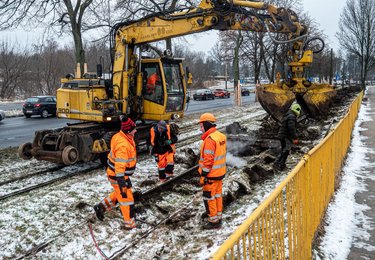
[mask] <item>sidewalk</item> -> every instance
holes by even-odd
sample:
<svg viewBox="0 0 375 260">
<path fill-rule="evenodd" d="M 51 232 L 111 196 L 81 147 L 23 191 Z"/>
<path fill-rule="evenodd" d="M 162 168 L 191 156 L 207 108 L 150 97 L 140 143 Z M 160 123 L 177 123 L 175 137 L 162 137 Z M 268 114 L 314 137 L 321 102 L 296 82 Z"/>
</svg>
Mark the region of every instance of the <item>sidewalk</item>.
<svg viewBox="0 0 375 260">
<path fill-rule="evenodd" d="M 342 169 L 342 173 L 339 186 L 335 193 L 333 198 L 329 205 L 324 219 L 323 226 L 324 231 L 320 239 L 319 247 L 313 251 L 312 259 L 317 260 L 375 260 L 375 87 L 368 87 L 365 95 L 352 133 L 352 137 L 350 147 Z"/>
<path fill-rule="evenodd" d="M 369 109 L 368 116 L 372 121 L 365 122 L 360 126 L 367 130 L 361 131 L 361 136 L 365 136 L 366 138 L 362 140 L 365 146 L 368 150 L 366 154 L 367 159 L 370 163 L 363 168 L 363 176 L 358 176 L 364 184 L 366 189 L 355 194 L 355 202 L 360 205 L 365 207 L 363 211 L 363 216 L 359 216 L 356 213 L 356 218 L 366 219 L 366 223 L 370 223 L 370 227 L 364 227 L 362 221 L 360 221 L 360 225 L 356 225 L 358 229 L 366 229 L 368 235 L 353 238 L 353 242 L 347 259 L 355 260 L 364 259 L 375 259 L 375 185 L 375 87 L 369 87 L 367 91 L 366 100 L 364 100 L 362 104 L 366 104 Z"/>
</svg>

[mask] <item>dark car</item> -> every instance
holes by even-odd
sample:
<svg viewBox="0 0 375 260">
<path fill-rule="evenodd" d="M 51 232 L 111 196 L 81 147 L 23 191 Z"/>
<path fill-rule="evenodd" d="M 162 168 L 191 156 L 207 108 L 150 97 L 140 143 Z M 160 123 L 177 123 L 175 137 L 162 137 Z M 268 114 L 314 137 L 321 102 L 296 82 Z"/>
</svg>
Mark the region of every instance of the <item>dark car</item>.
<svg viewBox="0 0 375 260">
<path fill-rule="evenodd" d="M 0 110 L 0 121 L 2 121 L 5 117 L 5 112 L 2 110 Z"/>
<path fill-rule="evenodd" d="M 228 90 L 224 89 L 215 89 L 214 92 L 215 97 L 220 98 L 230 98 L 230 92 Z"/>
<path fill-rule="evenodd" d="M 248 88 L 242 87 L 241 90 L 241 95 L 244 96 L 249 96 L 250 94 L 250 90 Z"/>
<path fill-rule="evenodd" d="M 199 89 L 194 93 L 193 98 L 194 100 L 198 100 L 198 99 L 202 100 L 215 99 L 215 95 L 214 94 L 211 90 L 207 89 Z"/>
<path fill-rule="evenodd" d="M 54 96 L 35 96 L 28 98 L 23 105 L 23 114 L 28 118 L 29 118 L 33 115 L 39 115 L 43 118 L 47 118 L 49 115 L 56 116 L 56 97 Z"/>
</svg>

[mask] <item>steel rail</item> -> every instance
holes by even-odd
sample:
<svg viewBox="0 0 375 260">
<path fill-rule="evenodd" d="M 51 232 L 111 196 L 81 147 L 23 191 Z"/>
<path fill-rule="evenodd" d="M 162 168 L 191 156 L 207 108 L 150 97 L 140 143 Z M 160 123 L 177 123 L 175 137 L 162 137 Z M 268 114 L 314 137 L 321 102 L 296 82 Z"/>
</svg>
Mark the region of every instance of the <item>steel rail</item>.
<svg viewBox="0 0 375 260">
<path fill-rule="evenodd" d="M 17 260 L 34 255 L 39 252 L 45 248 L 50 244 L 55 241 L 60 237 L 72 231 L 76 228 L 91 222 L 94 217 L 95 219 L 95 213 L 91 213 L 83 219 L 83 221 L 73 225 L 62 232 L 47 240 L 39 244 L 28 250 L 20 256 L 16 257 Z M 140 194 L 139 201 L 144 200 L 148 196 L 154 193 L 164 189 L 168 186 L 182 179 L 192 173 L 196 171 L 198 167 L 198 165 L 190 168 L 184 171 L 180 174 L 174 177 L 163 183 L 158 184 L 157 186 L 150 189 Z M 152 228 L 148 229 L 140 238 L 136 240 L 138 242 L 149 234 L 154 230 L 160 225 L 169 219 L 174 216 L 179 212 L 187 207 L 187 205 L 183 206 L 185 207 L 179 209 L 160 221 L 154 225 L 141 221 L 148 225 L 152 226 Z M 69 174 L 71 176 L 66 176 L 67 179 L 75 174 Z M 187 204 L 190 205 L 191 203 Z"/>
</svg>

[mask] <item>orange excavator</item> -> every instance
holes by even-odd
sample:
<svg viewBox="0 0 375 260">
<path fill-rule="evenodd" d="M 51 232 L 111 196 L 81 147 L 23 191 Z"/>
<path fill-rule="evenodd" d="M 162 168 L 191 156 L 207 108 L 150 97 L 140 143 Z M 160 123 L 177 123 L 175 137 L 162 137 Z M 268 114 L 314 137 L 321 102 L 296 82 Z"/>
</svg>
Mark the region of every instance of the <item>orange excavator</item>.
<svg viewBox="0 0 375 260">
<path fill-rule="evenodd" d="M 301 103 L 305 112 L 312 115 L 324 112 L 323 107 L 327 106 L 335 95 L 335 90 L 329 85 L 311 83 L 304 78 L 304 67 L 313 62 L 313 51 L 308 49 L 310 41 L 307 37 L 307 28 L 299 22 L 297 15 L 289 9 L 262 2 L 235 0 L 202 0 L 198 6 L 177 11 L 153 13 L 140 19 L 117 24 L 113 27 L 111 45 L 112 66 L 111 79 L 103 79 L 101 69 L 94 75 L 77 73 L 76 77 L 68 77 L 62 80 L 62 84 L 57 93 L 57 117 L 81 120 L 80 124 L 72 124 L 60 129 L 37 131 L 33 143 L 26 143 L 19 147 L 19 156 L 26 159 L 34 158 L 67 164 L 73 164 L 79 161 L 89 161 L 97 158 L 97 154 L 105 154 L 108 148 L 103 141 L 108 133 L 119 130 L 119 116 L 125 114 L 137 121 L 138 142 L 147 139 L 150 126 L 157 120 L 171 120 L 183 116 L 186 103 L 187 72 L 183 70 L 182 59 L 173 58 L 170 51 L 166 51 L 164 56 L 159 58 L 144 57 L 144 51 L 150 43 L 170 38 L 211 30 L 241 30 L 257 32 L 283 33 L 288 35 L 288 43 L 294 43 L 290 53 L 291 61 L 289 65 L 292 77 L 282 82 L 279 77 L 275 83 L 257 86 L 257 93 L 260 103 L 277 121 L 294 100 Z M 159 84 L 151 86 L 146 77 L 154 73 L 158 73 Z"/>
</svg>

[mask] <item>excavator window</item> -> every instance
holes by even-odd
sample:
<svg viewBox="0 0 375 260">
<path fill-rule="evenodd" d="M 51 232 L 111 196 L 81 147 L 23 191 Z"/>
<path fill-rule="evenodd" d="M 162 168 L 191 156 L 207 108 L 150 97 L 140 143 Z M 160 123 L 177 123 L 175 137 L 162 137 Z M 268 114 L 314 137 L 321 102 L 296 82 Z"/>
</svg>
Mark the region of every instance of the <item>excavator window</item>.
<svg viewBox="0 0 375 260">
<path fill-rule="evenodd" d="M 168 94 L 166 109 L 167 112 L 180 111 L 183 109 L 184 95 L 184 90 L 182 81 L 183 79 L 181 75 L 180 67 L 180 63 L 163 63 L 164 74 L 166 83 L 167 94 Z"/>
<path fill-rule="evenodd" d="M 144 79 L 143 89 L 142 90 L 144 99 L 163 105 L 164 103 L 164 93 L 159 66 L 159 63 L 146 63 L 142 64 L 142 71 Z"/>
</svg>

